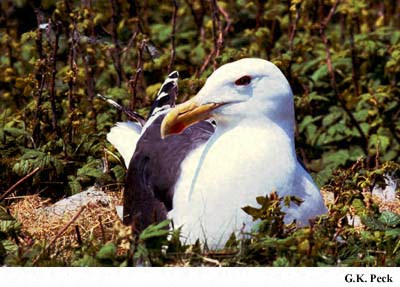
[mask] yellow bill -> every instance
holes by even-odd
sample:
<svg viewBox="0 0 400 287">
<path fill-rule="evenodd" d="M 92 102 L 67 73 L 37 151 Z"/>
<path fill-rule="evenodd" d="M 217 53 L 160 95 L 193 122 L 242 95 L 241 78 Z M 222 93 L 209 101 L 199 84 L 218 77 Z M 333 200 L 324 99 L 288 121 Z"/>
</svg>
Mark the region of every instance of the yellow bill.
<svg viewBox="0 0 400 287">
<path fill-rule="evenodd" d="M 169 112 L 165 117 L 161 125 L 161 138 L 163 139 L 168 136 L 174 134 L 179 134 L 185 130 L 188 127 L 196 123 L 209 118 L 212 111 L 222 105 L 217 103 L 209 103 L 201 105 L 197 104 L 196 97 L 195 97 L 179 105 L 178 105 Z"/>
</svg>

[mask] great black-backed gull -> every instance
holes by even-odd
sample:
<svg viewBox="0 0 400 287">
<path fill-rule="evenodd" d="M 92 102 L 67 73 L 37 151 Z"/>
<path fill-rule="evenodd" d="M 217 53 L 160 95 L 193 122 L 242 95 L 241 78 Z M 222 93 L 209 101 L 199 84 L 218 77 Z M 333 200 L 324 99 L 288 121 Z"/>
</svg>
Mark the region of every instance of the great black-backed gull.
<svg viewBox="0 0 400 287">
<path fill-rule="evenodd" d="M 125 142 L 129 145 L 136 147 L 129 164 L 126 180 L 124 202 L 124 223 L 134 222 L 139 231 L 151 223 L 170 217 L 173 221 L 175 227 L 182 227 L 182 233 L 190 244 L 199 238 L 211 248 L 221 247 L 233 232 L 248 231 L 254 224 L 251 217 L 241 209 L 246 205 L 257 206 L 256 198 L 276 191 L 279 196 L 294 195 L 304 200 L 300 206 L 293 204 L 290 208 L 284 207 L 286 223 L 296 220 L 299 225 L 307 225 L 310 219 L 327 211 L 319 190 L 308 173 L 296 158 L 294 139 L 294 109 L 293 96 L 289 83 L 279 69 L 272 63 L 261 59 L 247 58 L 220 67 L 209 77 L 204 86 L 195 97 L 184 103 L 172 108 L 176 93 L 176 80 L 167 79 L 171 87 L 162 86 L 157 101 L 163 93 L 169 97 L 166 105 L 155 114 L 153 110 L 161 104 L 155 104 L 151 115 L 138 137 L 137 142 Z M 208 120 L 216 121 L 216 128 Z M 118 135 L 118 130 L 112 130 L 111 133 Z"/>
</svg>

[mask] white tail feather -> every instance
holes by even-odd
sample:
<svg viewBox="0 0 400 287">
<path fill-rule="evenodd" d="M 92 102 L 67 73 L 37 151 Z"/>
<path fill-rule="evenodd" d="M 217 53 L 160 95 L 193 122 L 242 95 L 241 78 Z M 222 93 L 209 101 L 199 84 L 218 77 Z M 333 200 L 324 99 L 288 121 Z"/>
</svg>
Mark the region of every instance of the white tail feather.
<svg viewBox="0 0 400 287">
<path fill-rule="evenodd" d="M 126 166 L 128 168 L 131 159 L 136 148 L 136 145 L 140 137 L 142 127 L 137 123 L 129 121 L 125 122 L 120 122 L 116 123 L 116 126 L 112 127 L 110 131 L 107 135 L 107 140 L 116 148 L 123 158 Z"/>
</svg>

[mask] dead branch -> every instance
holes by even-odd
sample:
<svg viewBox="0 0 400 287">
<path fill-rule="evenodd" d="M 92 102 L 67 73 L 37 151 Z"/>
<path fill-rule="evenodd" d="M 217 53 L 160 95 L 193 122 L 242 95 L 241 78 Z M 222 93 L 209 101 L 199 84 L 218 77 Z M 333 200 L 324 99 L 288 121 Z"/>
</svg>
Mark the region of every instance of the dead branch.
<svg viewBox="0 0 400 287">
<path fill-rule="evenodd" d="M 34 142 L 38 145 L 40 141 L 41 128 L 40 119 L 39 119 L 41 112 L 41 108 L 43 91 L 46 80 L 46 76 L 45 69 L 46 59 L 43 52 L 43 47 L 42 42 L 43 36 L 42 29 L 38 28 L 35 40 L 37 53 L 38 53 L 38 57 L 40 65 L 36 72 L 36 79 L 39 85 L 38 89 L 36 93 L 36 105 L 34 114 L 33 127 L 33 136 Z M 42 13 L 39 9 L 35 9 L 36 18 L 38 27 L 44 22 L 44 18 Z"/>
<path fill-rule="evenodd" d="M 256 23 L 256 25 L 255 29 L 258 30 L 261 24 L 261 18 L 264 13 L 264 7 L 265 1 L 259 0 L 257 2 Z"/>
<path fill-rule="evenodd" d="M 59 46 L 60 26 L 58 22 L 54 23 L 55 33 L 55 39 L 53 43 L 53 48 L 51 62 L 51 70 L 50 97 L 50 101 L 52 113 L 52 127 L 55 131 L 58 137 L 62 138 L 61 137 L 60 131 L 57 124 L 56 100 L 55 95 L 55 81 L 57 70 L 56 66 L 57 60 L 57 53 Z"/>
<path fill-rule="evenodd" d="M 225 10 L 218 6 L 216 0 L 211 0 L 212 20 L 212 26 L 213 40 L 214 46 L 211 52 L 207 56 L 200 69 L 196 73 L 196 77 L 199 78 L 208 66 L 211 61 L 213 61 L 213 69 L 216 70 L 217 66 L 216 58 L 220 55 L 224 42 L 224 37 L 228 32 L 230 28 L 231 22 L 229 15 Z M 222 22 L 219 17 L 219 12 L 223 15 L 227 22 L 225 29 L 222 28 Z"/>
<path fill-rule="evenodd" d="M 188 6 L 194 19 L 195 23 L 197 27 L 198 37 L 199 35 L 203 44 L 205 42 L 205 38 L 204 31 L 203 22 L 205 14 L 205 2 L 204 0 L 200 0 L 201 8 L 200 10 L 196 10 L 194 7 L 193 1 L 187 0 L 185 0 L 185 2 Z"/>
<path fill-rule="evenodd" d="M 116 5 L 115 0 L 110 0 L 111 10 L 111 33 L 113 41 L 114 47 L 111 51 L 114 67 L 116 71 L 117 75 L 117 86 L 121 88 L 123 74 L 121 60 L 121 48 L 118 40 L 117 27 L 117 22 Z"/>
<path fill-rule="evenodd" d="M 51 247 L 55 242 L 68 228 L 71 224 L 75 222 L 84 210 L 86 208 L 86 204 L 79 209 L 79 210 L 69 222 L 62 228 L 61 228 L 51 241 L 49 243 L 46 248 L 47 249 Z"/>
<path fill-rule="evenodd" d="M 74 223 L 85 209 L 86 208 L 86 204 L 85 206 L 82 206 L 79 210 L 69 222 L 62 228 L 58 231 L 58 232 L 45 248 L 40 252 L 34 260 L 32 260 L 32 264 L 33 266 L 37 263 L 40 258 L 56 241 L 68 228 L 70 225 Z"/>
<path fill-rule="evenodd" d="M 218 10 L 223 16 L 226 22 L 226 25 L 224 29 L 223 30 L 223 34 L 225 37 L 228 33 L 232 24 L 232 21 L 227 11 L 221 7 L 222 6 L 217 5 Z"/>
<path fill-rule="evenodd" d="M 217 0 L 211 0 L 212 16 L 212 28 L 213 36 L 214 48 L 213 67 L 214 71 L 217 67 L 217 64 L 216 59 L 220 54 L 221 49 L 224 41 L 224 39 L 222 27 L 222 23 L 219 17 L 219 12 L 218 5 L 216 1 Z"/>
<path fill-rule="evenodd" d="M 37 167 L 13 185 L 7 190 L 6 189 L 5 193 L 0 196 L 0 202 L 3 200 L 10 194 L 21 184 L 27 180 L 29 178 L 38 172 L 40 169 L 41 168 Z"/>
<path fill-rule="evenodd" d="M 132 47 L 135 42 L 135 40 L 139 32 L 139 26 L 133 34 L 126 47 L 123 48 L 121 52 L 122 54 L 122 61 L 125 61 L 127 53 L 127 51 L 129 51 Z"/>
<path fill-rule="evenodd" d="M 134 76 L 130 78 L 128 84 L 130 88 L 131 94 L 132 92 L 132 97 L 130 103 L 130 107 L 129 105 L 130 110 L 135 110 L 136 106 L 137 98 L 137 86 L 140 74 L 142 73 L 143 67 L 143 51 L 146 45 L 147 40 L 143 40 L 139 46 L 138 49 L 138 58 L 136 68 L 136 72 Z"/>
<path fill-rule="evenodd" d="M 196 78 L 199 78 L 201 75 L 205 70 L 209 64 L 215 53 L 215 50 L 212 50 L 210 54 L 208 54 L 200 69 L 196 74 Z"/>
<path fill-rule="evenodd" d="M 116 108 L 120 111 L 127 115 L 128 117 L 137 122 L 142 126 L 145 124 L 145 120 L 143 117 L 129 109 L 119 104 L 113 100 L 105 97 L 103 95 L 99 94 L 97 94 L 97 98 L 98 97 L 105 101 Z"/>
<path fill-rule="evenodd" d="M 368 155 L 368 141 L 363 131 L 351 111 L 347 108 L 346 103 L 341 94 L 337 86 L 334 69 L 333 68 L 330 50 L 330 45 L 326 36 L 325 31 L 326 28 L 333 16 L 340 1 L 341 0 L 336 0 L 327 16 L 320 24 L 320 29 L 319 31 L 323 42 L 325 47 L 326 61 L 328 72 L 330 76 L 330 81 L 335 95 L 338 101 L 345 112 L 349 117 L 351 122 L 355 126 L 361 137 L 362 143 L 362 147 L 365 154 Z"/>
<path fill-rule="evenodd" d="M 75 230 L 77 237 L 77 242 L 79 245 L 80 247 L 82 244 L 82 240 L 80 230 L 78 225 L 75 225 Z"/>
<path fill-rule="evenodd" d="M 106 241 L 106 239 L 104 227 L 103 225 L 101 216 L 98 217 L 98 218 L 100 226 L 102 237 L 102 239 L 103 245 Z"/>
<path fill-rule="evenodd" d="M 360 95 L 359 82 L 359 78 L 358 71 L 359 65 L 357 60 L 356 51 L 354 40 L 354 30 L 353 21 L 350 26 L 350 47 L 351 51 L 352 69 L 352 77 L 354 88 L 355 94 L 358 99 Z"/>
<path fill-rule="evenodd" d="M 170 61 L 168 67 L 168 74 L 170 74 L 172 70 L 172 66 L 175 60 L 176 54 L 175 42 L 176 24 L 177 17 L 178 5 L 176 0 L 172 0 L 174 7 L 173 15 L 172 20 L 172 24 L 171 43 L 171 52 Z"/>
<path fill-rule="evenodd" d="M 300 9 L 299 5 L 296 5 L 296 16 L 292 24 L 291 25 L 291 29 L 289 39 L 289 46 L 291 51 L 293 51 L 293 44 L 294 40 L 297 30 L 297 25 L 299 21 L 300 17 Z"/>
</svg>

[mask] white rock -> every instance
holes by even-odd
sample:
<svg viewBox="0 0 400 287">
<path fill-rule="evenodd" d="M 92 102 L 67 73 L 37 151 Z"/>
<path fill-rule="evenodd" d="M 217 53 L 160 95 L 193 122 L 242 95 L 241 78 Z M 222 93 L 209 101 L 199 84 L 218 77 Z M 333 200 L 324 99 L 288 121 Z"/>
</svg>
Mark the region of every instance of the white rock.
<svg viewBox="0 0 400 287">
<path fill-rule="evenodd" d="M 396 192 L 398 180 L 393 174 L 386 173 L 384 176 L 384 180 L 386 185 L 385 189 L 380 187 L 381 186 L 375 185 L 372 191 L 372 195 L 377 197 L 381 199 L 382 201 L 387 202 L 395 201 L 396 199 Z"/>
<path fill-rule="evenodd" d="M 58 216 L 60 216 L 67 212 L 77 211 L 83 206 L 89 204 L 95 204 L 99 205 L 108 206 L 111 204 L 111 199 L 105 192 L 95 188 L 96 187 L 91 187 L 85 191 L 63 199 L 57 202 L 50 206 L 41 209 L 45 212 Z"/>
</svg>

